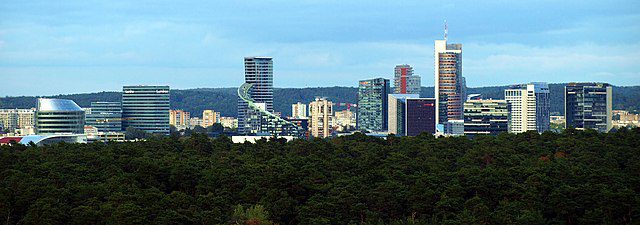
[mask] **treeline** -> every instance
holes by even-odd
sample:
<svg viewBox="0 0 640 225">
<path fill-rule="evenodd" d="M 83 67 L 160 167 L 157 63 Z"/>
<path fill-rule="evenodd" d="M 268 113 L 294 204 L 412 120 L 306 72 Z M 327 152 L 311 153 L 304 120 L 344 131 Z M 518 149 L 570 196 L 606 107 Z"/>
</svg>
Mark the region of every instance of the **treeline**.
<svg viewBox="0 0 640 225">
<path fill-rule="evenodd" d="M 224 116 L 237 116 L 237 88 L 201 88 L 203 89 L 171 90 L 171 109 L 182 109 L 190 112 L 192 116 L 201 117 L 203 109 L 213 109 L 220 112 Z M 357 88 L 349 87 L 324 87 L 320 88 L 274 88 L 274 107 L 276 111 L 281 112 L 286 116 L 291 115 L 291 104 L 298 102 L 309 103 L 316 97 L 325 97 L 336 103 L 357 103 Z M 640 110 L 640 86 L 619 87 L 615 86 L 613 90 L 613 109 Z M 63 98 L 73 100 L 82 107 L 89 107 L 92 101 L 121 101 L 121 93 L 117 92 L 99 92 L 101 93 L 80 94 L 49 96 L 47 97 Z M 35 107 L 36 97 L 5 97 L 0 99 L 0 108 L 30 108 Z M 551 98 L 551 112 L 564 113 L 564 84 L 550 84 Z M 468 94 L 482 94 L 484 98 L 503 99 L 506 86 L 468 88 Z M 421 97 L 434 97 L 434 87 L 423 87 L 421 91 Z M 341 110 L 345 107 L 339 107 L 335 110 Z"/>
<path fill-rule="evenodd" d="M 560 134 L 531 132 L 517 135 L 506 133 L 496 136 L 438 138 L 425 134 L 415 137 L 390 137 L 385 140 L 359 134 L 331 139 L 296 140 L 288 143 L 279 139 L 234 145 L 227 137 L 211 139 L 197 133 L 187 138 L 169 137 L 129 143 L 59 144 L 45 147 L 25 146 L 0 146 L 0 218 L 8 224 L 265 224 L 273 223 L 284 224 L 638 224 L 640 216 L 640 128 L 631 130 L 623 129 L 614 133 L 602 134 L 591 131 L 581 132 L 570 129 Z"/>
</svg>

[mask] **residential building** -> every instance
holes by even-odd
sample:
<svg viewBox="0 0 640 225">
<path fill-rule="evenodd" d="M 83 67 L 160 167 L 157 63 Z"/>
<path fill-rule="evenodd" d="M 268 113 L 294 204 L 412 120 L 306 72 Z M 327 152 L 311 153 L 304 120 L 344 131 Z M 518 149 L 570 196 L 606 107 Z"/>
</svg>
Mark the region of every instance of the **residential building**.
<svg viewBox="0 0 640 225">
<path fill-rule="evenodd" d="M 194 127 L 199 126 L 203 126 L 203 122 L 202 118 L 196 117 L 191 117 L 189 120 L 189 128 L 193 129 Z"/>
<path fill-rule="evenodd" d="M 236 129 L 238 126 L 238 119 L 233 117 L 220 117 L 220 122 L 223 126 L 223 127 L 231 129 Z"/>
<path fill-rule="evenodd" d="M 394 78 L 394 94 L 415 94 L 420 95 L 421 89 L 421 80 L 419 76 L 413 74 L 413 69 L 410 65 L 405 64 L 401 65 L 397 65 L 394 70 L 395 77 Z"/>
<path fill-rule="evenodd" d="M 504 132 L 508 132 L 509 110 L 509 106 L 506 100 L 471 100 L 464 103 L 464 134 L 470 136 L 485 134 L 486 135 L 496 135 Z"/>
<path fill-rule="evenodd" d="M 273 61 L 271 57 L 244 57 L 245 79 L 245 83 L 250 85 L 251 89 L 246 90 L 248 99 L 249 97 L 254 104 L 264 104 L 264 111 L 268 112 L 271 114 L 274 112 L 273 107 Z M 254 128 L 262 127 L 262 125 L 258 123 L 262 120 L 252 119 L 248 118 L 252 115 L 261 114 L 256 112 L 248 112 L 251 110 L 248 106 L 248 101 L 239 97 L 238 100 L 238 133 L 243 134 L 256 134 L 252 132 L 262 133 L 262 130 L 255 130 Z"/>
<path fill-rule="evenodd" d="M 387 131 L 388 127 L 387 123 L 388 109 L 388 100 L 387 96 L 390 92 L 389 81 L 388 79 L 380 78 L 373 78 L 375 79 L 361 80 L 359 83 L 358 93 L 357 100 L 358 98 L 357 123 L 357 130 L 376 131 L 380 132 Z"/>
<path fill-rule="evenodd" d="M 85 113 L 74 101 L 65 99 L 58 99 L 38 98 L 37 103 L 35 121 L 36 133 L 40 135 L 63 134 L 84 134 L 85 117 Z"/>
<path fill-rule="evenodd" d="M 91 110 L 85 110 L 86 116 L 86 125 L 95 127 L 100 132 L 118 132 L 122 131 L 122 106 L 121 102 L 91 102 Z"/>
<path fill-rule="evenodd" d="M 612 85 L 605 83 L 569 83 L 565 88 L 565 113 L 564 113 L 566 121 L 565 128 L 571 127 L 582 130 L 585 129 L 594 129 L 600 132 L 608 132 L 612 127 Z"/>
<path fill-rule="evenodd" d="M 435 40 L 434 49 L 435 89 L 436 107 L 439 111 L 436 115 L 436 124 L 442 124 L 449 120 L 462 120 L 464 116 L 463 114 L 464 108 L 463 102 L 465 98 L 466 89 L 465 80 L 462 75 L 462 44 L 448 44 L 445 36 L 445 40 Z"/>
<path fill-rule="evenodd" d="M 34 127 L 35 123 L 35 109 L 0 109 L 0 131 L 6 130 L 10 133 L 14 133 L 18 129 L 29 129 Z"/>
<path fill-rule="evenodd" d="M 291 117 L 294 118 L 298 119 L 307 118 L 307 105 L 299 102 L 295 104 L 292 104 L 292 113 Z"/>
<path fill-rule="evenodd" d="M 263 136 L 294 136 L 299 137 L 304 135 L 304 131 L 296 124 L 288 121 L 275 114 L 267 109 L 267 104 L 264 102 L 256 102 L 250 97 L 253 84 L 245 83 L 238 89 L 238 96 L 244 102 L 240 104 L 244 106 L 244 111 L 241 115 L 244 119 L 239 121 L 239 125 L 245 127 L 242 127 L 243 132 L 247 134 Z M 241 127 L 237 128 L 240 130 Z"/>
<path fill-rule="evenodd" d="M 536 131 L 540 133 L 550 130 L 550 93 L 547 83 L 537 82 L 520 85 L 514 85 L 504 91 L 505 99 L 510 105 L 510 114 L 511 118 L 509 122 L 509 132 L 514 133 L 522 133 L 528 131 Z"/>
<path fill-rule="evenodd" d="M 186 111 L 182 110 L 169 110 L 169 116 L 170 114 L 169 120 L 169 124 L 174 126 L 177 127 L 185 127 L 189 125 L 190 118 L 190 113 Z M 203 122 L 204 124 L 204 119 Z"/>
<path fill-rule="evenodd" d="M 330 136 L 332 131 L 333 117 L 333 103 L 325 98 L 316 98 L 314 102 L 309 103 L 310 130 L 311 135 L 315 137 L 321 137 L 325 138 Z"/>
<path fill-rule="evenodd" d="M 170 131 L 169 129 L 170 125 L 169 111 L 170 109 L 170 86 L 124 86 L 123 89 L 122 101 L 123 119 L 123 129 L 130 127 L 151 133 L 168 135 Z"/>
<path fill-rule="evenodd" d="M 356 125 L 356 113 L 348 109 L 340 111 L 336 111 L 334 114 L 334 127 L 338 127 L 335 129 L 342 132 L 349 131 L 355 129 Z"/>
<path fill-rule="evenodd" d="M 205 110 L 203 111 L 202 120 L 202 126 L 205 127 L 213 126 L 214 124 L 219 122 L 220 116 L 220 112 L 216 112 L 213 110 Z"/>
</svg>

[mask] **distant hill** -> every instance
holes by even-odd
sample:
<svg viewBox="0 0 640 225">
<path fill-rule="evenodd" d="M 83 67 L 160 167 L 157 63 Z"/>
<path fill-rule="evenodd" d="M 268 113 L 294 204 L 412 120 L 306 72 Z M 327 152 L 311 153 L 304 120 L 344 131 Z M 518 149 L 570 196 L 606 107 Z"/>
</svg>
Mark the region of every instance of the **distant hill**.
<svg viewBox="0 0 640 225">
<path fill-rule="evenodd" d="M 189 111 L 192 115 L 200 117 L 203 109 L 213 109 L 220 112 L 224 116 L 237 116 L 237 88 L 200 88 L 202 89 L 171 90 L 171 108 Z M 286 115 L 291 115 L 291 104 L 298 102 L 308 103 L 318 96 L 325 97 L 336 103 L 356 103 L 357 88 L 351 87 L 319 87 L 317 88 L 275 88 L 274 93 L 274 109 Z M 613 94 L 614 109 L 640 110 L 640 86 L 614 86 Z M 47 96 L 43 97 L 62 98 L 73 100 L 82 107 L 89 107 L 92 101 L 121 101 L 121 92 L 100 92 L 94 93 Z M 23 96 L 19 97 L 0 97 L 0 108 L 31 108 L 35 106 L 37 96 Z M 563 114 L 564 108 L 564 100 L 563 93 L 565 84 L 550 84 L 551 98 L 551 111 Z M 468 94 L 481 93 L 484 98 L 503 99 L 503 92 L 509 86 L 495 86 L 493 87 L 486 87 L 468 88 Z M 434 97 L 434 87 L 422 87 L 421 97 Z"/>
</svg>

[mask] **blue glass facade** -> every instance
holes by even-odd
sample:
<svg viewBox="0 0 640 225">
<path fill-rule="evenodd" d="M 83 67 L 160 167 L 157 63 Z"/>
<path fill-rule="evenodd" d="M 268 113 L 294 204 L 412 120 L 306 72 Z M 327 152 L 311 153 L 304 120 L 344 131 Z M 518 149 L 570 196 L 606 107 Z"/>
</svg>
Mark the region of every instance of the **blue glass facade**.
<svg viewBox="0 0 640 225">
<path fill-rule="evenodd" d="M 151 133 L 164 134 L 169 134 L 170 87 L 168 86 L 123 86 L 122 107 L 122 115 L 123 119 L 122 124 L 124 129 L 131 127 Z"/>
<path fill-rule="evenodd" d="M 91 113 L 86 115 L 86 125 L 93 126 L 97 128 L 99 132 L 118 132 L 122 131 L 122 106 L 121 102 L 91 102 Z"/>
<path fill-rule="evenodd" d="M 380 132 L 387 131 L 388 127 L 388 101 L 387 96 L 390 92 L 389 80 L 382 78 L 374 78 L 376 79 L 362 80 L 359 82 L 358 95 L 357 128 L 358 130 L 375 131 Z"/>
<path fill-rule="evenodd" d="M 565 109 L 566 127 L 572 127 L 578 129 L 594 129 L 600 132 L 608 132 L 612 127 L 612 86 L 606 83 L 570 83 L 565 88 Z"/>
</svg>

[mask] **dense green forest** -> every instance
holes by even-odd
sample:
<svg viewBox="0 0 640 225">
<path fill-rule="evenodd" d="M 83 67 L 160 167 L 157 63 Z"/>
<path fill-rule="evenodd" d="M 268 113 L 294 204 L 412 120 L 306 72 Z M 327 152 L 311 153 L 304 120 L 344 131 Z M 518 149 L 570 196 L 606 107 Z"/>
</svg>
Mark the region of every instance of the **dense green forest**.
<svg viewBox="0 0 640 225">
<path fill-rule="evenodd" d="M 616 224 L 639 224 L 640 214 L 640 128 L 603 134 L 592 131 L 580 132 L 570 129 L 562 133 L 527 133 L 516 135 L 506 133 L 496 136 L 438 138 L 425 134 L 415 137 L 390 137 L 385 140 L 359 134 L 331 139 L 296 140 L 288 143 L 279 139 L 234 145 L 227 137 L 211 139 L 197 133 L 189 137 L 168 137 L 128 143 L 58 144 L 44 147 L 26 146 L 0 146 L 0 218 L 7 224 L 279 224 Z"/>
<path fill-rule="evenodd" d="M 203 109 L 213 109 L 220 112 L 224 116 L 237 116 L 237 88 L 203 88 L 201 89 L 171 90 L 171 108 L 176 109 L 182 109 L 188 111 L 194 116 L 200 117 Z M 276 111 L 281 112 L 285 115 L 291 115 L 291 104 L 298 102 L 308 103 L 316 97 L 326 97 L 330 100 L 337 103 L 356 103 L 357 88 L 347 87 L 324 87 L 320 88 L 274 88 L 274 107 Z M 613 109 L 640 110 L 640 86 L 620 87 L 615 86 L 613 90 Z M 46 97 L 64 98 L 73 100 L 82 107 L 89 107 L 92 101 L 121 101 L 121 92 L 101 92 L 100 93 L 78 94 L 51 96 Z M 5 97 L 0 99 L 0 108 L 30 108 L 35 107 L 36 97 Z M 564 113 L 564 84 L 550 84 L 551 98 L 551 112 Z M 504 99 L 504 90 L 508 86 L 469 88 L 468 94 L 481 93 L 485 98 Z M 423 87 L 421 91 L 421 97 L 434 97 L 434 87 Z M 344 108 L 335 108 L 339 110 Z"/>
</svg>

